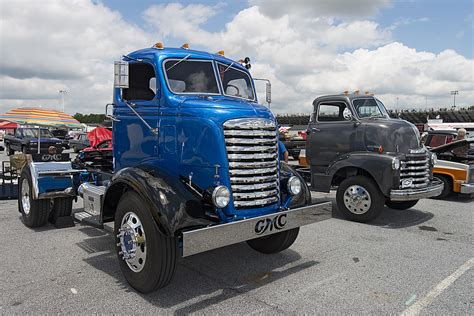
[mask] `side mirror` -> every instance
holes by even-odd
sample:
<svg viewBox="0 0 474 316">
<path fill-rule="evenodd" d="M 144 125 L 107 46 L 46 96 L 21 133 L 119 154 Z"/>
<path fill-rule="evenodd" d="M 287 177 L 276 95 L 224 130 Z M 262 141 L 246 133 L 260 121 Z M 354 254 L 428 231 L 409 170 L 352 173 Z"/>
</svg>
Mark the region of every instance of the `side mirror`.
<svg viewBox="0 0 474 316">
<path fill-rule="evenodd" d="M 266 101 L 270 106 L 271 102 L 271 84 L 272 83 L 268 82 L 266 84 Z"/>
<path fill-rule="evenodd" d="M 117 88 L 129 88 L 129 63 L 124 61 L 115 61 L 114 64 L 114 87 Z"/>
</svg>

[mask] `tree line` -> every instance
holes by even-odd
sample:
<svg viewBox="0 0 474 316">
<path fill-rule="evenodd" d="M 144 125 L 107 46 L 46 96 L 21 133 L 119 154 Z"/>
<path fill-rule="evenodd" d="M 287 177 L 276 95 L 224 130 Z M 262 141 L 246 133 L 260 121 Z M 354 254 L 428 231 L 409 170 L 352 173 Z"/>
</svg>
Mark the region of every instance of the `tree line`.
<svg viewBox="0 0 474 316">
<path fill-rule="evenodd" d="M 74 118 L 81 123 L 90 124 L 99 124 L 103 123 L 106 118 L 105 114 L 85 114 L 77 113 L 73 115 L 73 119 Z"/>
</svg>

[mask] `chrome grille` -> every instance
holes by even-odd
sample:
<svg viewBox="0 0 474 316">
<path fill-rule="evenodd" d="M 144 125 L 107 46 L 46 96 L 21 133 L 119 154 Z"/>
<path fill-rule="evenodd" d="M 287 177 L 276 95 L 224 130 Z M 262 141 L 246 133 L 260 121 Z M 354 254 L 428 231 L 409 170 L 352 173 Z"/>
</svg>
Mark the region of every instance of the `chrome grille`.
<svg viewBox="0 0 474 316">
<path fill-rule="evenodd" d="M 429 183 L 430 171 L 429 158 L 428 153 L 424 152 L 425 153 L 415 153 L 407 154 L 405 159 L 401 161 L 400 176 L 400 188 L 404 189 L 417 188 L 421 188 L 426 187 Z M 407 186 L 402 186 L 403 180 L 411 180 L 411 185 Z"/>
<path fill-rule="evenodd" d="M 245 118 L 241 119 L 230 120 L 224 123 L 224 134 L 229 165 L 229 171 L 234 207 L 238 209 L 269 205 L 278 202 L 279 198 L 278 155 L 276 125 L 273 120 Z"/>
</svg>

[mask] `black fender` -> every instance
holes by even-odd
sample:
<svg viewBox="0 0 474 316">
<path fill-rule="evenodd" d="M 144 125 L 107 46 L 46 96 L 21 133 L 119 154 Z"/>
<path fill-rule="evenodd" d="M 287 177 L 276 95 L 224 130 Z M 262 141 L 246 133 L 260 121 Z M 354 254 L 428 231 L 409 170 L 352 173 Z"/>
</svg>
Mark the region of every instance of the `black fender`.
<svg viewBox="0 0 474 316">
<path fill-rule="evenodd" d="M 136 191 L 148 206 L 162 233 L 167 236 L 176 236 L 183 227 L 204 226 L 213 222 L 209 219 L 203 218 L 205 209 L 202 198 L 194 193 L 178 178 L 168 174 L 156 167 L 144 166 L 132 167 L 122 169 L 113 176 L 106 190 L 104 197 L 102 216 L 103 221 L 113 218 L 118 203 L 123 193 L 130 190 Z"/>
<path fill-rule="evenodd" d="M 306 182 L 298 172 L 296 171 L 289 165 L 285 162 L 283 160 L 280 164 L 280 172 L 281 200 L 285 201 L 288 195 L 288 192 L 286 187 L 288 179 L 292 176 L 297 176 L 300 180 L 303 186 L 301 193 L 293 197 L 293 198 L 290 204 L 291 209 L 304 206 L 311 204 L 311 192 Z"/>
<path fill-rule="evenodd" d="M 392 160 L 396 156 L 385 154 L 366 152 L 355 152 L 343 156 L 328 167 L 326 174 L 333 184 L 334 176 L 339 172 L 344 169 L 350 172 L 355 172 L 355 174 L 365 174 L 370 176 L 377 184 L 382 193 L 386 196 L 389 196 L 391 189 L 398 186 L 399 180 L 399 170 L 393 170 L 392 165 Z"/>
</svg>

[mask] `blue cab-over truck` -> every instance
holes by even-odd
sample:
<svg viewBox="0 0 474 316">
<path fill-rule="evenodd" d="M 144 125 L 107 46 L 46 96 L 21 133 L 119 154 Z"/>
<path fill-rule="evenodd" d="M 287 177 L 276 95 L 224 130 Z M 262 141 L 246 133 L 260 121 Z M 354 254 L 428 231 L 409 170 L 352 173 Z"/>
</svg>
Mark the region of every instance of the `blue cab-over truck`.
<svg viewBox="0 0 474 316">
<path fill-rule="evenodd" d="M 277 253 L 291 246 L 297 237 L 300 226 L 328 219 L 331 215 L 331 202 L 311 203 L 310 192 L 305 182 L 290 166 L 278 159 L 276 119 L 268 108 L 258 103 L 253 80 L 248 70 L 250 63 L 248 59 L 237 62 L 224 57 L 222 53 L 213 54 L 189 49 L 186 44 L 179 48 L 164 48 L 160 42 L 152 47 L 136 51 L 115 62 L 115 73 L 113 102 L 106 107 L 113 124 L 113 172 L 93 169 L 75 169 L 70 161 L 31 162 L 23 168 L 19 182 L 19 210 L 25 225 L 31 227 L 44 225 L 49 220 L 56 224 L 66 223 L 71 214 L 73 201 L 79 196 L 83 198 L 84 210 L 75 210 L 73 215 L 76 219 L 100 228 L 107 222 L 114 222 L 117 257 L 124 276 L 131 286 L 140 292 L 147 293 L 167 285 L 171 280 L 175 270 L 178 255 L 184 257 L 236 243 L 246 241 L 250 247 L 261 253 Z"/>
</svg>

